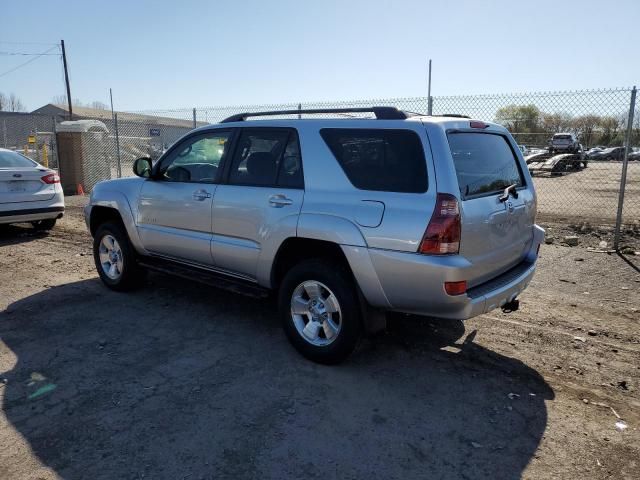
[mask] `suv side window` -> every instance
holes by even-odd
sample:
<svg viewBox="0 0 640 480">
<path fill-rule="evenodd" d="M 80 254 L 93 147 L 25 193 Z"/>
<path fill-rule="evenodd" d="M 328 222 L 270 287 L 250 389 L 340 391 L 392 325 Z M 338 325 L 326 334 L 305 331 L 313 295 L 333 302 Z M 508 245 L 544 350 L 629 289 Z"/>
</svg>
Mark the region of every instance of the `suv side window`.
<svg viewBox="0 0 640 480">
<path fill-rule="evenodd" d="M 391 129 L 342 129 L 327 128 L 319 130 L 321 135 L 350 181 L 356 188 L 364 190 L 411 193 L 425 193 L 428 187 L 426 162 L 422 143 L 418 135 L 411 130 Z"/>
<path fill-rule="evenodd" d="M 182 144 L 177 146 L 162 162 L 159 172 L 160 178 L 165 181 L 174 182 L 199 183 L 214 183 L 218 179 L 220 163 L 228 151 L 231 135 L 231 131 L 216 131 L 187 139 Z"/>
<path fill-rule="evenodd" d="M 302 165 L 299 144 L 296 132 L 292 129 L 272 128 L 244 128 L 238 139 L 229 177 L 229 183 L 237 185 L 295 188 L 303 189 Z"/>
</svg>

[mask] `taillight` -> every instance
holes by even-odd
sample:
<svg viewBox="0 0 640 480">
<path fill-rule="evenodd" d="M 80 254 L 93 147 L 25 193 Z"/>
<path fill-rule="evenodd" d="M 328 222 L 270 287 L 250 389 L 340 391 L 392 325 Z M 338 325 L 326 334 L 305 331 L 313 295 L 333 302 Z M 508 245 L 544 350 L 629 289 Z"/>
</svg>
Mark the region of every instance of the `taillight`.
<svg viewBox="0 0 640 480">
<path fill-rule="evenodd" d="M 418 253 L 437 255 L 452 254 L 457 254 L 459 251 L 461 232 L 461 222 L 458 201 L 455 196 L 448 194 L 438 193 L 436 199 L 436 206 L 419 247 Z"/>
<path fill-rule="evenodd" d="M 55 173 L 51 173 L 51 174 L 46 175 L 41 178 L 42 181 L 47 184 L 55 184 L 60 183 L 60 179 L 59 175 Z"/>
</svg>

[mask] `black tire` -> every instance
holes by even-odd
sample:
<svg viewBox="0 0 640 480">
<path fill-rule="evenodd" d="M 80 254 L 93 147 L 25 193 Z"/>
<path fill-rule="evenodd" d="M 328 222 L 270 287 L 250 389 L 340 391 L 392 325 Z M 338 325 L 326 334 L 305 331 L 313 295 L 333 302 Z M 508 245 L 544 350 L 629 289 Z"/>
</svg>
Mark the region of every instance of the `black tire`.
<svg viewBox="0 0 640 480">
<path fill-rule="evenodd" d="M 146 271 L 137 264 L 135 252 L 130 242 L 126 232 L 121 224 L 113 222 L 107 222 L 102 224 L 97 229 L 93 241 L 93 255 L 97 271 L 103 283 L 109 288 L 116 291 L 128 291 L 136 289 L 143 285 L 145 275 Z M 104 270 L 100 261 L 100 245 L 103 238 L 108 235 L 115 238 L 120 248 L 123 269 L 117 278 L 110 278 Z"/>
<path fill-rule="evenodd" d="M 56 223 L 57 219 L 53 218 L 55 219 L 47 219 L 30 222 L 35 230 L 40 231 L 48 231 L 52 229 L 53 229 Z"/>
<path fill-rule="evenodd" d="M 360 307 L 354 281 L 350 272 L 341 264 L 330 259 L 310 259 L 297 264 L 286 273 L 279 290 L 278 297 L 279 310 L 284 331 L 292 344 L 303 356 L 312 361 L 323 364 L 336 364 L 345 360 L 357 347 L 362 335 L 362 323 Z M 323 284 L 336 296 L 340 309 L 339 321 L 340 325 L 339 332 L 332 342 L 327 345 L 321 346 L 314 345 L 305 339 L 296 327 L 291 310 L 291 300 L 296 288 L 306 281 L 315 281 Z"/>
</svg>

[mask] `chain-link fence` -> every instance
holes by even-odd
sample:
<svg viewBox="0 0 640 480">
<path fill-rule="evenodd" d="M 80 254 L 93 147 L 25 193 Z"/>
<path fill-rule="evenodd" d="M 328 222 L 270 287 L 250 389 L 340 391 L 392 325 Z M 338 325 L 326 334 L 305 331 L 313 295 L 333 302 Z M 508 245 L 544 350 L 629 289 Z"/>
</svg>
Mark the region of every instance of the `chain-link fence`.
<svg viewBox="0 0 640 480">
<path fill-rule="evenodd" d="M 56 116 L 11 112 L 0 112 L 0 147 L 20 152 L 32 158 L 41 164 L 56 169 L 58 168 L 58 160 L 56 138 L 56 125 L 62 120 Z"/>
<path fill-rule="evenodd" d="M 630 146 L 624 203 L 621 213 L 623 235 L 640 238 L 640 113 L 636 104 L 631 130 L 627 129 L 631 104 L 632 88 L 598 90 L 485 95 L 445 96 L 432 98 L 432 111 L 434 115 L 456 114 L 487 121 L 494 121 L 506 126 L 522 148 L 537 188 L 539 218 L 543 221 L 559 223 L 587 229 L 615 225 L 619 202 L 625 143 Z M 74 108 L 74 120 L 80 120 L 82 128 L 63 123 L 61 115 L 52 116 L 21 114 L 0 114 L 0 138 L 5 147 L 20 150 L 42 163 L 43 147 L 48 153 L 49 166 L 60 168 L 66 190 L 76 192 L 80 186 L 87 193 L 97 181 L 131 175 L 133 160 L 146 155 L 156 159 L 174 142 L 193 128 L 218 122 L 235 113 L 280 110 L 393 106 L 405 111 L 426 114 L 430 103 L 426 97 L 326 102 L 308 102 L 271 105 L 248 105 L 112 113 L 106 110 L 82 109 L 78 113 Z M 568 153 L 550 143 L 556 133 L 575 137 L 579 143 Z M 367 114 L 344 114 L 351 117 Z M 322 114 L 326 117 L 336 114 Z"/>
</svg>

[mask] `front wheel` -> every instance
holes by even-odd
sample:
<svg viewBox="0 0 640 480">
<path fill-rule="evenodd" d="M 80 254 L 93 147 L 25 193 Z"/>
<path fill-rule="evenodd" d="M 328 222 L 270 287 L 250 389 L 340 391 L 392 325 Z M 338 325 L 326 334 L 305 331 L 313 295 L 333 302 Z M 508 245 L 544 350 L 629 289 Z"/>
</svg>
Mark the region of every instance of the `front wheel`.
<svg viewBox="0 0 640 480">
<path fill-rule="evenodd" d="M 112 290 L 121 291 L 126 291 L 134 289 L 140 286 L 144 278 L 144 270 L 137 264 L 133 248 L 123 227 L 116 223 L 107 222 L 99 226 L 94 237 L 93 246 L 94 261 L 99 275 L 104 284 Z"/>
<path fill-rule="evenodd" d="M 361 312 L 355 287 L 350 272 L 337 262 L 316 259 L 302 262 L 292 268 L 285 276 L 279 292 L 279 309 L 284 330 L 289 340 L 302 355 L 315 362 L 325 364 L 334 364 L 339 363 L 348 357 L 358 345 L 362 332 Z"/>
</svg>

